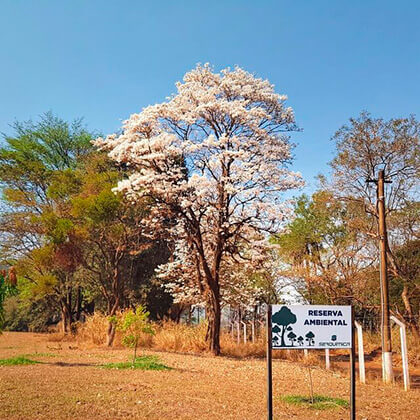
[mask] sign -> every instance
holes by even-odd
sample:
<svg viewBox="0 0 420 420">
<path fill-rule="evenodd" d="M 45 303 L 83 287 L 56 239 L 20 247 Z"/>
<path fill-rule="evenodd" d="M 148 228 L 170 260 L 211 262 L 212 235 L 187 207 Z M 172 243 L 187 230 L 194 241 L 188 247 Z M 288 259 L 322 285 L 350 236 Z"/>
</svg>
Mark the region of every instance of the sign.
<svg viewBox="0 0 420 420">
<path fill-rule="evenodd" d="M 266 316 L 267 328 L 267 420 L 273 420 L 273 406 L 272 401 L 273 397 L 272 380 L 272 349 L 315 349 L 348 348 L 350 352 L 350 420 L 356 420 L 356 397 L 355 364 L 354 329 L 354 312 L 352 306 L 300 305 L 272 305 L 268 304 Z"/>
<path fill-rule="evenodd" d="M 340 349 L 344 348 L 351 349 L 352 345 L 352 321 L 351 306 L 311 305 L 272 305 L 272 313 L 271 318 L 272 326 L 271 333 L 272 349 Z"/>
</svg>

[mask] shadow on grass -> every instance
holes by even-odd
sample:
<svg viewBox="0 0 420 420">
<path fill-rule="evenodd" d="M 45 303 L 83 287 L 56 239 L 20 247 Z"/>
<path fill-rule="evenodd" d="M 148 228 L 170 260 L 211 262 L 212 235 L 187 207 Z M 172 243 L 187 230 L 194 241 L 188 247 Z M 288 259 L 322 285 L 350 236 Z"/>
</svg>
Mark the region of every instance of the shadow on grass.
<svg viewBox="0 0 420 420">
<path fill-rule="evenodd" d="M 161 363 L 159 358 L 156 356 L 145 356 L 141 357 L 137 357 L 134 362 L 129 362 L 109 363 L 98 366 L 105 369 L 118 369 L 116 370 L 124 369 L 128 369 L 151 370 L 172 370 L 172 368 L 165 365 Z"/>
<path fill-rule="evenodd" d="M 57 362 L 51 363 L 47 363 L 50 365 L 64 367 L 92 367 L 97 366 L 96 364 L 92 363 L 71 362 L 63 362 L 59 361 Z"/>
<path fill-rule="evenodd" d="M 339 398 L 335 398 L 326 396 L 318 395 L 314 395 L 313 400 L 313 404 L 310 396 L 292 395 L 284 395 L 286 396 L 281 396 L 281 400 L 289 404 L 297 405 L 302 407 L 315 409 L 319 410 L 323 410 L 339 408 L 348 408 L 349 404 L 346 400 Z"/>
</svg>

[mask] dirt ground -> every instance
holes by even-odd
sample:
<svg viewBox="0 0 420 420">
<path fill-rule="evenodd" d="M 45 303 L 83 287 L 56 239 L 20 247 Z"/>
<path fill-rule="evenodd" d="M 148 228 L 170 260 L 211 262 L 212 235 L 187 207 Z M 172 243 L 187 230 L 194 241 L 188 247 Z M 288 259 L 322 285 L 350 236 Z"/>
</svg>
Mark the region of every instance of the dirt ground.
<svg viewBox="0 0 420 420">
<path fill-rule="evenodd" d="M 240 360 L 221 357 L 183 355 L 171 353 L 144 352 L 148 354 L 158 354 L 163 363 L 174 369 L 167 371 L 109 370 L 98 368 L 99 364 L 128 360 L 129 352 L 123 349 L 85 348 L 73 342 L 49 342 L 45 334 L 17 333 L 6 332 L 0 338 L 0 359 L 22 355 L 44 363 L 24 366 L 0 366 L 0 418 L 12 420 L 19 419 L 128 419 L 233 419 L 266 419 L 265 386 L 265 360 L 252 359 Z M 369 420 L 377 419 L 408 420 L 420 419 L 420 390 L 403 391 L 400 385 L 384 386 L 378 380 L 366 385 L 357 385 L 357 418 Z M 349 414 L 347 409 L 314 410 L 286 404 L 281 400 L 280 395 L 293 394 L 309 395 L 307 368 L 294 363 L 275 359 L 273 363 L 274 419 L 347 419 Z M 312 372 L 315 393 L 348 399 L 349 393 L 349 380 L 345 373 L 326 371 L 317 367 Z"/>
</svg>

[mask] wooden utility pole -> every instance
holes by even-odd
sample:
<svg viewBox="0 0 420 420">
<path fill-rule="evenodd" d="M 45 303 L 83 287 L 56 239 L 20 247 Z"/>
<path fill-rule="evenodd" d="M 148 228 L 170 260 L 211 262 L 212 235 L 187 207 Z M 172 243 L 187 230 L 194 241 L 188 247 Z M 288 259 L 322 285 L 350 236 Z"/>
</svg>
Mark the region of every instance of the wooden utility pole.
<svg viewBox="0 0 420 420">
<path fill-rule="evenodd" d="M 387 247 L 388 249 L 385 213 L 385 192 L 384 188 L 385 180 L 384 170 L 380 170 L 379 172 L 377 184 L 377 200 L 379 224 L 380 254 L 380 277 L 382 318 L 381 322 L 382 334 L 382 351 L 383 373 L 383 379 L 385 383 L 391 383 L 393 379 L 392 352 L 389 303 L 389 295 L 387 265 Z"/>
</svg>

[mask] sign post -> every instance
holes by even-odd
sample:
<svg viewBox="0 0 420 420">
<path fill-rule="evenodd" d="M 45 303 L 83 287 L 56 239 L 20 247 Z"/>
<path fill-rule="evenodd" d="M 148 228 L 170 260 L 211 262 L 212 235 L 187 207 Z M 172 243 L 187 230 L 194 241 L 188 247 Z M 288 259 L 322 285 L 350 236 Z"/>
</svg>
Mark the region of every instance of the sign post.
<svg viewBox="0 0 420 420">
<path fill-rule="evenodd" d="M 267 416 L 268 420 L 273 420 L 272 399 L 272 307 L 268 303 L 267 308 L 267 412 Z"/>
<path fill-rule="evenodd" d="M 355 399 L 355 344 L 354 315 L 352 306 L 314 305 L 267 305 L 267 386 L 268 392 L 267 397 L 268 419 L 272 420 L 272 350 L 281 349 L 321 349 L 325 350 L 334 349 L 350 349 L 350 377 L 351 381 L 350 392 L 350 420 L 356 420 Z"/>
<path fill-rule="evenodd" d="M 351 309 L 351 344 L 352 342 L 350 353 L 350 376 L 351 381 L 350 404 L 350 420 L 356 420 L 356 394 L 355 396 L 356 391 L 355 386 L 356 382 L 355 373 L 355 337 L 354 314 L 354 310 L 352 306 Z"/>
</svg>

